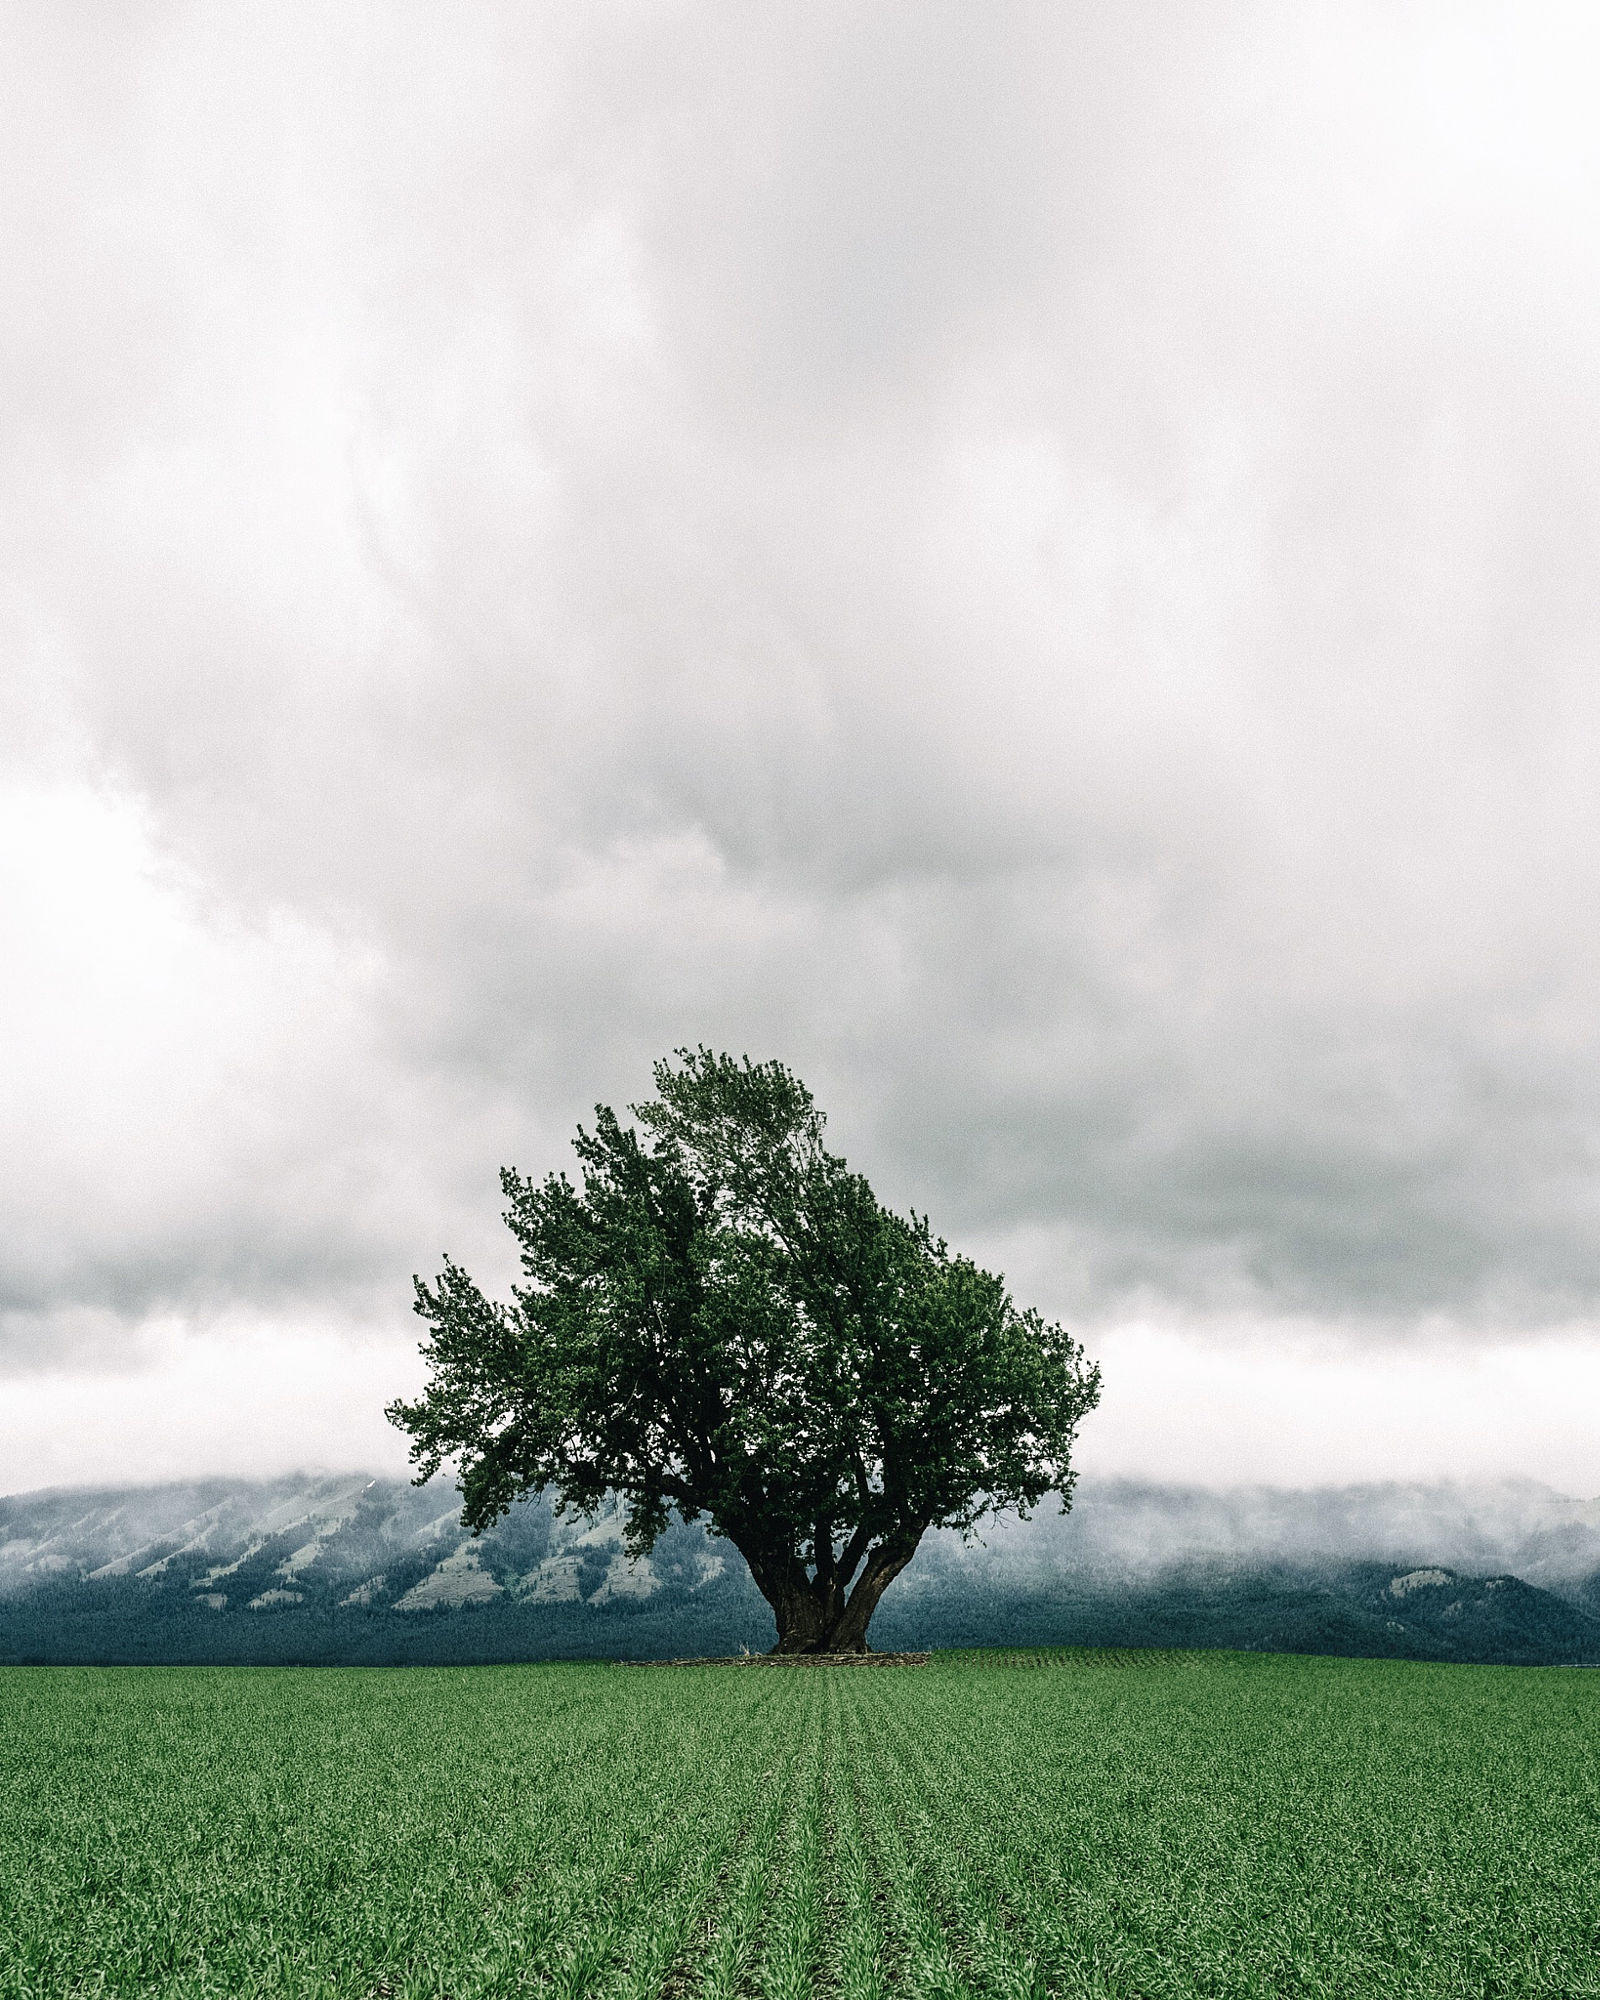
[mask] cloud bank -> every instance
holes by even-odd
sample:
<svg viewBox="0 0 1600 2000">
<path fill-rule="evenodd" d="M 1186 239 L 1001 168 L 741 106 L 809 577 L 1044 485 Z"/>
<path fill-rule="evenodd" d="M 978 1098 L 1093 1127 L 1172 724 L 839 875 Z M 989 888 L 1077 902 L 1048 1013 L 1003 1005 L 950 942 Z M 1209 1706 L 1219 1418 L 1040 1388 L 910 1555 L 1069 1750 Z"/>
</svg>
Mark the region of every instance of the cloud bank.
<svg viewBox="0 0 1600 2000">
<path fill-rule="evenodd" d="M 644 1091 L 650 1058 L 685 1040 L 784 1055 L 813 1083 L 853 1161 L 1111 1345 L 1150 1323 L 1195 1343 L 1271 1334 L 1296 1354 L 1496 1351 L 1529 1336 L 1592 1344 L 1597 1301 L 1600 612 L 1592 560 L 1600 521 L 1600 163 L 1589 102 L 1600 37 L 1589 9 L 817 5 L 790 19 L 643 1 L 594 9 L 287 6 L 227 20 L 186 5 L 14 12 L 0 238 L 0 779 L 4 785 L 0 1368 L 157 1368 L 171 1325 L 409 1341 L 405 1279 L 448 1247 L 497 1275 L 496 1166 L 553 1166 L 577 1116 Z"/>
</svg>

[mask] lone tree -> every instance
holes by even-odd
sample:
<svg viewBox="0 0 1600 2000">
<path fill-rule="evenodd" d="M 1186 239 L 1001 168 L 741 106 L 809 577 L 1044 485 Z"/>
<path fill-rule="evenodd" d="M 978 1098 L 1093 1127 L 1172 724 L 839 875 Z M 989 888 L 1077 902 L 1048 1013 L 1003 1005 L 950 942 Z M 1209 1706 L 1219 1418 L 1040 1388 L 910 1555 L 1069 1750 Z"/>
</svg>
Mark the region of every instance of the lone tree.
<svg viewBox="0 0 1600 2000">
<path fill-rule="evenodd" d="M 456 1457 L 468 1530 L 480 1533 L 528 1489 L 555 1488 L 561 1508 L 591 1515 L 609 1492 L 624 1500 L 629 1552 L 648 1552 L 673 1515 L 704 1518 L 739 1550 L 776 1618 L 779 1653 L 864 1651 L 871 1614 L 931 1527 L 969 1529 L 990 1510 L 1030 1507 L 1051 1491 L 1070 1504 L 1075 1428 L 1099 1399 L 1100 1373 L 1062 1329 L 1013 1304 L 1002 1280 L 950 1251 L 922 1218 L 893 1215 L 823 1142 L 824 1119 L 802 1082 L 779 1062 L 755 1063 L 701 1050 L 655 1066 L 656 1100 L 632 1108 L 633 1128 L 604 1106 L 575 1142 L 583 1186 L 556 1174 L 537 1184 L 508 1169 L 501 1179 L 526 1278 L 508 1305 L 491 1301 L 452 1260 L 432 1286 L 416 1280 L 416 1310 L 433 1328 L 422 1349 L 433 1373 L 421 1400 L 391 1404 L 388 1418 L 410 1435 L 419 1484 Z"/>
</svg>

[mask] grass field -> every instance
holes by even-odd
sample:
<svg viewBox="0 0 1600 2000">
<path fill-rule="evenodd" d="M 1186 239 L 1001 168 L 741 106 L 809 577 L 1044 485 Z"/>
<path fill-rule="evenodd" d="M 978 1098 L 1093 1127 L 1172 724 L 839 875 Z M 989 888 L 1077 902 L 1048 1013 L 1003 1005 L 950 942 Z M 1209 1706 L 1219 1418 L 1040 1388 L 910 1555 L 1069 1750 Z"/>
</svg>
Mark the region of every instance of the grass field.
<svg viewBox="0 0 1600 2000">
<path fill-rule="evenodd" d="M 0 1995 L 597 1995 L 1191 1995 L 1600 1996 L 1600 1677 L 1580 1670 L 1444 1667 L 1280 1657 L 1068 1653 L 946 1655 L 921 1668 L 53 1669 L 0 1669 Z"/>
</svg>

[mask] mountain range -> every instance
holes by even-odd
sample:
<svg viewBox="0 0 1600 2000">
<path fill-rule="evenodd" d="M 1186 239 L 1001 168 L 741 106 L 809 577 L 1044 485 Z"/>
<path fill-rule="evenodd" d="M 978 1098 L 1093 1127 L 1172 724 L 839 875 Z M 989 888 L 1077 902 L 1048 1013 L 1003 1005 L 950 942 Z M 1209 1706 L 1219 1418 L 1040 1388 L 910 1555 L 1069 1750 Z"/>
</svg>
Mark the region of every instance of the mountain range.
<svg viewBox="0 0 1600 2000">
<path fill-rule="evenodd" d="M 763 1650 L 773 1642 L 772 1620 L 735 1550 L 697 1525 L 674 1524 L 647 1558 L 629 1559 L 616 1507 L 591 1520 L 559 1518 L 544 1498 L 528 1498 L 479 1540 L 462 1532 L 455 1489 L 352 1474 L 247 1482 L 221 1479 L 143 1488 L 58 1489 L 0 1499 L 0 1662 L 439 1663 L 559 1657 L 665 1658 Z M 873 1625 L 873 1643 L 889 1648 L 1023 1644 L 1172 1645 L 1541 1664 L 1600 1663 L 1600 1507 L 1534 1484 L 1202 1489 L 1128 1481 L 1084 1481 L 1068 1516 L 1049 1504 L 1030 1520 L 1002 1516 L 975 1542 L 933 1535 L 886 1598 Z"/>
</svg>

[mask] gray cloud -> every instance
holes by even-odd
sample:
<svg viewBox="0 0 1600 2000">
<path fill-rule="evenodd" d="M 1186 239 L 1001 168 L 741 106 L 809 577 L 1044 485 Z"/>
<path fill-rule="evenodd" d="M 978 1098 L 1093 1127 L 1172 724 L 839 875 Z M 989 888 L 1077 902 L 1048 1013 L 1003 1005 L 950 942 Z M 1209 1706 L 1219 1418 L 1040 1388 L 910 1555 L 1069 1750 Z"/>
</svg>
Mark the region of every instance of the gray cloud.
<svg viewBox="0 0 1600 2000">
<path fill-rule="evenodd" d="M 224 1313 L 241 1302 L 382 1316 L 443 1243 L 493 1263 L 494 1165 L 552 1165 L 575 1116 L 644 1089 L 648 1059 L 683 1039 L 785 1054 L 817 1085 L 842 1143 L 894 1197 L 1023 1267 L 1061 1312 L 1509 1330 L 1593 1318 L 1600 1067 L 1595 1051 L 1600 473 L 1592 26 L 1579 11 L 952 7 L 867 5 L 767 19 L 716 7 L 278 10 L 247 22 L 180 7 L 123 10 L 111 41 L 54 6 L 17 16 L 0 359 L 6 767 L 23 803 L 11 925 L 18 1081 L 1 1184 L 0 1298 L 13 1357 L 33 1362 L 73 1314 Z"/>
</svg>

